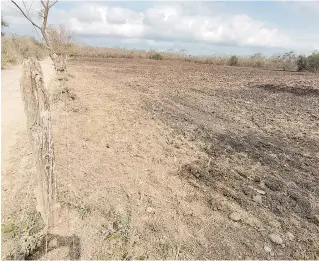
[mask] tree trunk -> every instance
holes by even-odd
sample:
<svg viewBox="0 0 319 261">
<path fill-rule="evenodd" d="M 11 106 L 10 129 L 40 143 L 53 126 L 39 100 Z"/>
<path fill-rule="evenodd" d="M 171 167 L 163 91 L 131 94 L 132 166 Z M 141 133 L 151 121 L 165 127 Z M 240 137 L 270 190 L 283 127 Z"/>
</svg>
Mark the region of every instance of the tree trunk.
<svg viewBox="0 0 319 261">
<path fill-rule="evenodd" d="M 43 75 L 41 67 L 38 61 L 34 58 L 29 58 L 23 62 L 23 73 L 20 82 L 22 97 L 24 108 L 27 118 L 27 126 L 29 138 L 33 153 L 37 171 L 37 187 L 35 191 L 37 202 L 37 209 L 40 213 L 47 227 L 51 227 L 57 224 L 58 212 L 59 205 L 57 202 L 57 197 L 56 176 L 54 172 L 55 161 L 54 158 L 54 149 L 52 136 L 51 115 L 48 92 L 43 81 Z"/>
</svg>

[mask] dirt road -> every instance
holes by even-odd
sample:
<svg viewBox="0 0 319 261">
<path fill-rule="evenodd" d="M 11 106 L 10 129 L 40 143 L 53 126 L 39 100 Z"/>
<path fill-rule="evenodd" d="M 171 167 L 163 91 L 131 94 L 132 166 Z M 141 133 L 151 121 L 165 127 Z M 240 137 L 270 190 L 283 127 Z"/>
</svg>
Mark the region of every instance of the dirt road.
<svg viewBox="0 0 319 261">
<path fill-rule="evenodd" d="M 22 65 L 11 68 L 1 71 L 2 77 L 1 81 L 2 101 L 1 106 L 2 114 L 1 122 L 2 142 L 2 146 L 1 150 L 2 154 L 1 162 L 2 180 L 2 223 L 9 219 L 10 220 L 15 213 L 19 215 L 24 212 L 26 205 L 32 203 L 26 200 L 27 196 L 32 197 L 27 185 L 31 184 L 30 182 L 33 168 L 31 151 L 26 134 L 26 118 L 21 97 L 19 80 L 21 75 Z M 54 73 L 51 60 L 47 59 L 41 62 L 45 83 L 48 84 L 52 78 Z M 2 249 L 6 250 L 5 240 L 4 243 Z"/>
</svg>

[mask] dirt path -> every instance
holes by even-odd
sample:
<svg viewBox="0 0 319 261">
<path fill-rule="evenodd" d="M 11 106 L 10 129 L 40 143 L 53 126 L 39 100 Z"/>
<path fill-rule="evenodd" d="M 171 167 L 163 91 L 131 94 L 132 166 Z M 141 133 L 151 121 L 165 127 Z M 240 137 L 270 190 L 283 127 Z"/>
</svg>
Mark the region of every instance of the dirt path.
<svg viewBox="0 0 319 261">
<path fill-rule="evenodd" d="M 30 176 L 33 170 L 32 157 L 26 133 L 26 118 L 21 97 L 19 80 L 21 75 L 22 65 L 11 68 L 1 71 L 2 77 L 1 81 L 2 95 L 2 117 L 1 121 L 2 141 L 2 157 L 1 161 L 2 181 L 2 224 L 8 224 L 10 230 L 11 220 L 25 212 L 26 204 L 32 203 L 27 200 L 27 195 L 33 197 L 29 192 Z M 52 63 L 50 59 L 47 59 L 40 62 L 43 70 L 45 83 L 49 83 L 52 78 L 54 73 Z M 6 252 L 6 245 L 4 240 L 2 250 Z"/>
</svg>

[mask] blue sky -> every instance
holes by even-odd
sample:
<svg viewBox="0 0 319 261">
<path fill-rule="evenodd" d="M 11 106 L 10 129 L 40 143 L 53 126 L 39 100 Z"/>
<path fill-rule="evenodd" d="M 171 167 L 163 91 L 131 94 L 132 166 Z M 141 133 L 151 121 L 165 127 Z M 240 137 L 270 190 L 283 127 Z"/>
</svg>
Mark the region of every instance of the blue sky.
<svg viewBox="0 0 319 261">
<path fill-rule="evenodd" d="M 233 2 L 229 1 L 195 2 L 186 1 L 172 2 L 165 1 L 149 2 L 119 1 L 115 2 L 91 1 L 59 1 L 50 13 L 49 22 L 56 25 L 63 24 L 67 26 L 72 33 L 74 40 L 80 43 L 97 46 L 119 47 L 141 49 L 153 49 L 163 51 L 170 49 L 177 52 L 182 49 L 186 49 L 187 53 L 195 55 L 224 54 L 233 54 L 246 55 L 261 52 L 268 55 L 290 50 L 294 50 L 303 53 L 308 53 L 315 49 L 319 49 L 319 37 L 317 25 L 319 24 L 319 2 L 311 2 L 301 1 L 297 2 L 281 1 L 237 1 Z M 23 34 L 36 36 L 30 25 L 14 8 L 9 1 L 2 3 L 2 14 L 11 26 L 5 30 L 18 34 Z M 37 19 L 36 12 L 40 7 L 39 2 L 32 2 L 33 17 Z M 28 1 L 28 6 L 32 3 Z"/>
</svg>

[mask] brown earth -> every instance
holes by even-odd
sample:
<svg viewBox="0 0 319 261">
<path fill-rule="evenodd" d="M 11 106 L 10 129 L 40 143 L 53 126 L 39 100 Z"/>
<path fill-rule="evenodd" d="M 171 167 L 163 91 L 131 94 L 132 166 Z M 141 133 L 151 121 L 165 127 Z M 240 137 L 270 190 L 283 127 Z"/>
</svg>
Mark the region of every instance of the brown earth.
<svg viewBox="0 0 319 261">
<path fill-rule="evenodd" d="M 48 239 L 53 246 L 46 251 L 41 250 L 32 257 L 49 258 L 114 259 L 319 259 L 319 253 L 319 94 L 319 77 L 312 74 L 272 71 L 248 68 L 220 67 L 177 61 L 156 61 L 152 60 L 80 58 L 68 62 L 71 78 L 61 95 L 54 92 L 53 117 L 59 197 L 63 206 L 60 226 L 53 230 Z M 280 238 L 277 244 L 271 241 L 269 234 L 277 234 Z"/>
</svg>

